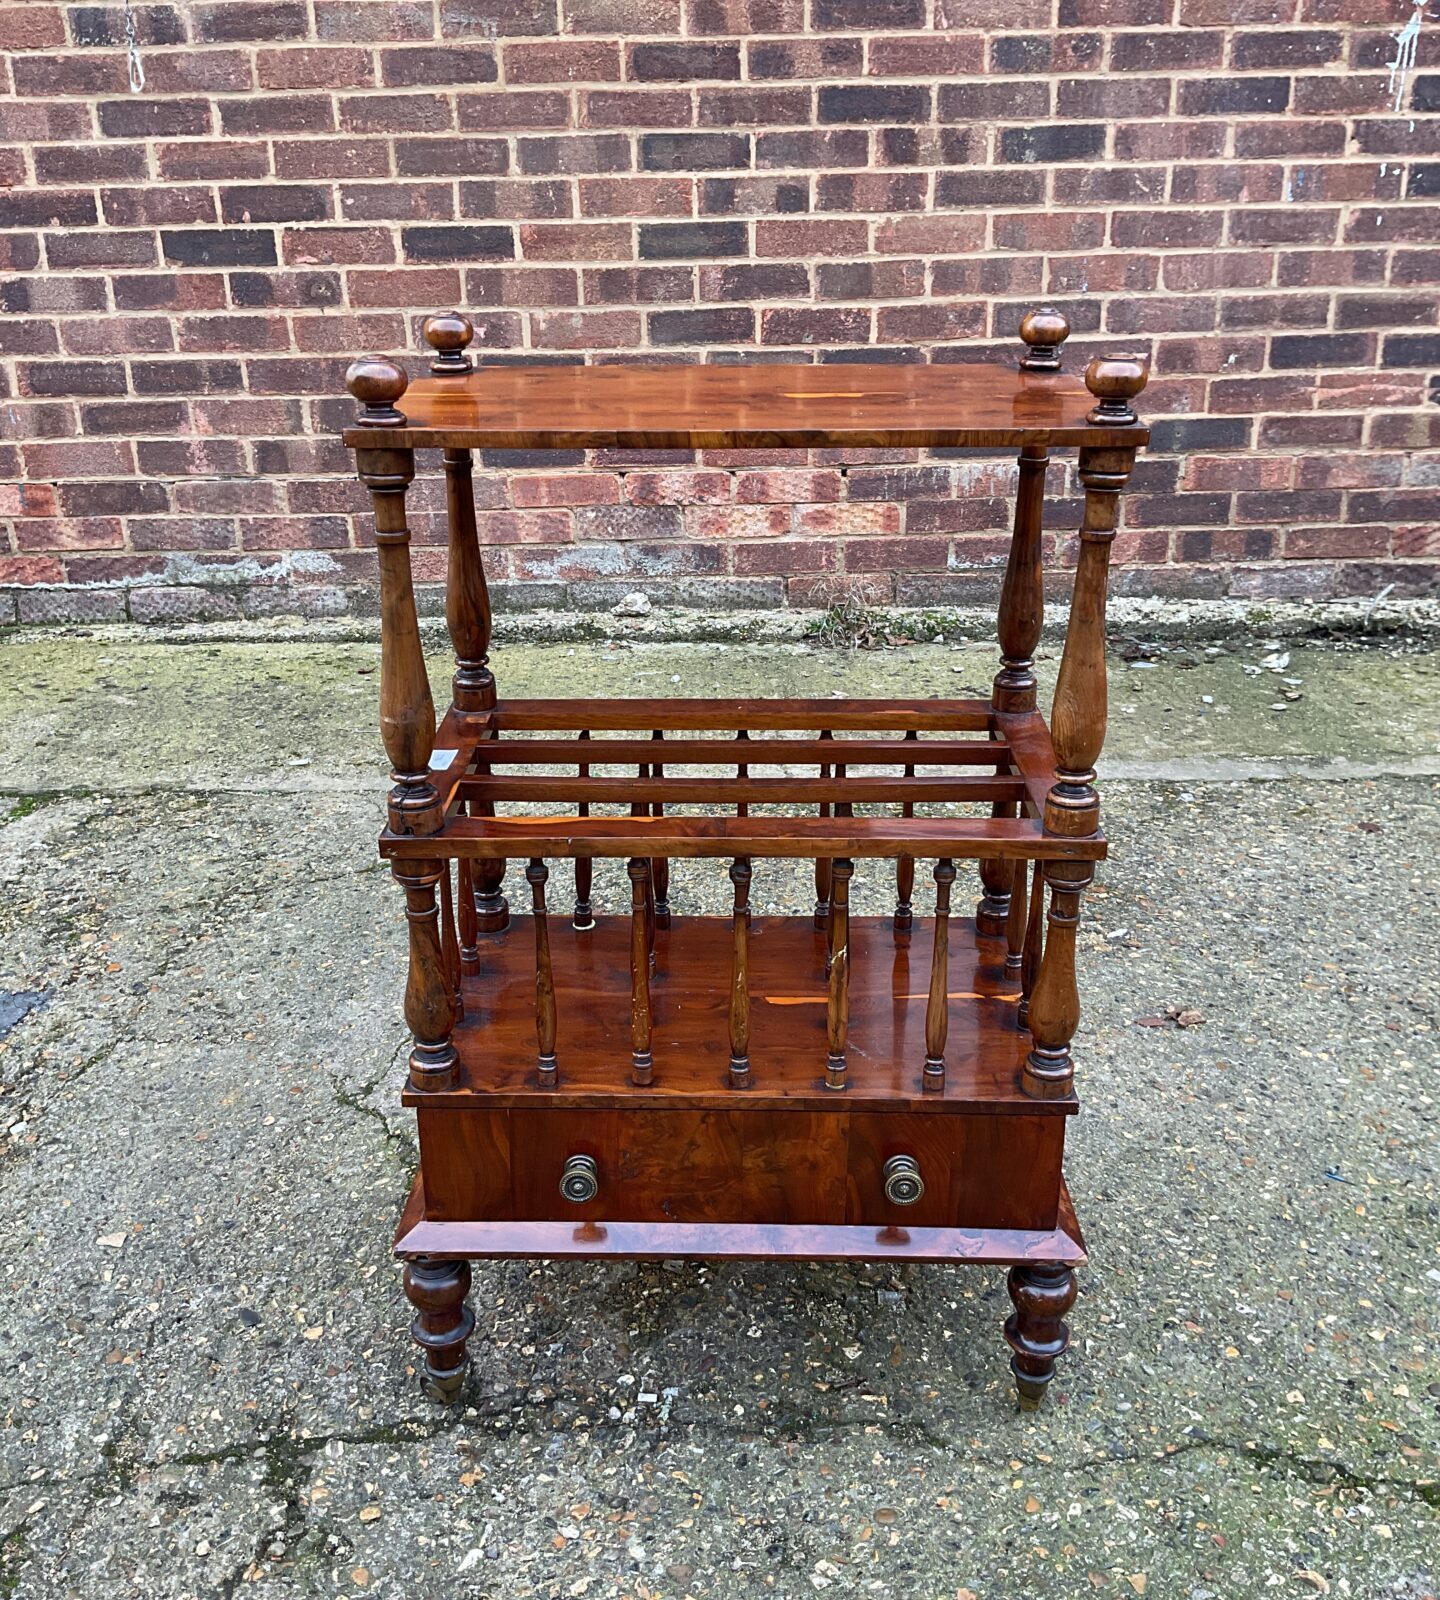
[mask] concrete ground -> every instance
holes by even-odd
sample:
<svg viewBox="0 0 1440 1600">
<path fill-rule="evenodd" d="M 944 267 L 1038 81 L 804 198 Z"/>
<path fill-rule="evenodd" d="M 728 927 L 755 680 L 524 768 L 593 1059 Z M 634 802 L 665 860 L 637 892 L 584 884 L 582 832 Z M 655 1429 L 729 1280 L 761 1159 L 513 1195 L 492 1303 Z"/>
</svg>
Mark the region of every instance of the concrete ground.
<svg viewBox="0 0 1440 1600">
<path fill-rule="evenodd" d="M 1390 647 L 1292 646 L 1288 663 L 1259 639 L 1124 650 L 1114 663 L 1105 791 L 1113 848 L 1082 925 L 1081 1114 L 1070 1137 L 1069 1179 L 1093 1254 L 1071 1319 L 1075 1340 L 1042 1414 L 1016 1412 L 999 1329 L 1008 1305 L 999 1272 L 935 1267 L 501 1263 L 476 1267 L 476 1367 L 462 1407 L 443 1412 L 419 1395 L 389 1238 L 416 1159 L 410 1115 L 400 1111 L 402 935 L 396 890 L 373 858 L 384 772 L 375 732 L 376 648 L 364 642 L 260 643 L 191 631 L 171 641 L 134 633 L 8 636 L 0 651 L 0 1389 L 0 1594 L 22 1597 L 404 1597 L 872 1595 L 935 1600 L 1323 1595 L 1420 1600 L 1440 1570 L 1440 1191 L 1437 1186 L 1437 655 Z M 496 654 L 507 693 L 978 693 L 993 671 L 990 645 L 923 644 L 877 653 L 623 643 L 523 645 Z M 799 874 L 756 864 L 760 910 L 804 901 Z M 682 866 L 676 904 L 717 903 L 720 885 Z M 885 871 L 861 864 L 859 909 L 884 909 Z M 1148 1026 L 1171 1007 L 1203 1015 L 1192 1027 Z"/>
</svg>

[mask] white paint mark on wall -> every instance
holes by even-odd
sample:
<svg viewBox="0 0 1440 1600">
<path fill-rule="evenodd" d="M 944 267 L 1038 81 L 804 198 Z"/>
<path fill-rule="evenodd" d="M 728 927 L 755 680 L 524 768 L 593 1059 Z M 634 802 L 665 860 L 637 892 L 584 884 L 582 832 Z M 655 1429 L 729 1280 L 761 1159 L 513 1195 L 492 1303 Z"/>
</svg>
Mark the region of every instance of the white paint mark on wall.
<svg viewBox="0 0 1440 1600">
<path fill-rule="evenodd" d="M 1418 40 L 1423 17 L 1423 0 L 1419 1 L 1407 23 L 1393 37 L 1397 45 L 1396 55 L 1389 68 L 1388 91 L 1392 98 L 1392 108 L 1397 114 L 1401 111 L 1409 83 L 1409 78 L 1417 63 Z"/>
</svg>

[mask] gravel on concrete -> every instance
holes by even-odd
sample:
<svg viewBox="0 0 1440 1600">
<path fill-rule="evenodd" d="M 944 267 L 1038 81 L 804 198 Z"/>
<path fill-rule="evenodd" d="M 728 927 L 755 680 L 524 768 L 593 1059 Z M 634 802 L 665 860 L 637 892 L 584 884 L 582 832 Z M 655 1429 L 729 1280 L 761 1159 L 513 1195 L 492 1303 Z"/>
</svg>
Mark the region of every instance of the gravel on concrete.
<svg viewBox="0 0 1440 1600">
<path fill-rule="evenodd" d="M 57 1597 L 559 1597 L 900 1596 L 907 1600 L 1048 1600 L 1088 1595 L 1195 1600 L 1326 1594 L 1361 1600 L 1422 1600 L 1440 1577 L 1440 1199 L 1437 1183 L 1437 655 L 1392 647 L 1123 641 L 1113 660 L 1105 796 L 1112 847 L 1081 926 L 1080 1112 L 1067 1167 L 1092 1254 L 1071 1319 L 1075 1341 L 1041 1414 L 1017 1413 L 999 1332 L 1008 1304 L 1000 1272 L 888 1265 L 507 1262 L 477 1265 L 475 1369 L 460 1406 L 443 1411 L 421 1397 L 389 1238 L 416 1161 L 412 1121 L 397 1103 L 405 1053 L 399 896 L 374 855 L 385 769 L 375 732 L 376 649 L 369 643 L 86 637 L 0 639 L 0 1596 Z M 502 649 L 495 663 L 507 693 L 982 693 L 994 666 L 987 642 L 845 653 L 792 645 L 652 645 L 624 640 Z M 756 863 L 758 909 L 807 905 L 803 870 Z M 687 864 L 674 874 L 677 907 L 719 908 L 719 877 Z M 856 909 L 886 909 L 886 869 L 859 865 Z"/>
</svg>

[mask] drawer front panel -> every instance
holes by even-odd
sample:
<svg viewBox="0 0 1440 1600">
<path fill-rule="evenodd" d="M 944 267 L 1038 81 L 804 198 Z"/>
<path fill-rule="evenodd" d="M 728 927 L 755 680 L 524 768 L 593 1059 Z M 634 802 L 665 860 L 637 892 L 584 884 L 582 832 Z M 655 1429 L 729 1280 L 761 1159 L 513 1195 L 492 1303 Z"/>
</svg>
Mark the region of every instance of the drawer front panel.
<svg viewBox="0 0 1440 1600">
<path fill-rule="evenodd" d="M 841 1222 L 845 1206 L 846 1120 L 843 1116 L 785 1112 L 555 1111 L 421 1112 L 421 1137 L 427 1213 L 439 1219 L 625 1220 L 693 1222 L 759 1220 L 781 1223 Z M 596 1198 L 578 1204 L 562 1197 L 559 1184 L 567 1161 L 578 1154 L 595 1161 Z"/>
<path fill-rule="evenodd" d="M 1047 1229 L 1056 1225 L 1065 1118 L 1047 1116 L 772 1111 L 466 1110 L 420 1108 L 419 1123 L 427 1215 L 436 1220 L 528 1220 L 818 1223 Z M 895 1156 L 912 1157 L 925 1189 L 918 1202 L 902 1206 L 885 1197 L 885 1163 Z M 561 1196 L 566 1161 L 579 1155 L 594 1161 L 595 1198 L 576 1203 Z"/>
<path fill-rule="evenodd" d="M 1058 1211 L 1065 1118 L 1048 1116 L 856 1113 L 849 1118 L 846 1223 L 1045 1229 L 1055 1226 Z M 907 1205 L 892 1204 L 885 1194 L 885 1163 L 895 1156 L 912 1156 L 925 1189 L 920 1201 Z"/>
</svg>

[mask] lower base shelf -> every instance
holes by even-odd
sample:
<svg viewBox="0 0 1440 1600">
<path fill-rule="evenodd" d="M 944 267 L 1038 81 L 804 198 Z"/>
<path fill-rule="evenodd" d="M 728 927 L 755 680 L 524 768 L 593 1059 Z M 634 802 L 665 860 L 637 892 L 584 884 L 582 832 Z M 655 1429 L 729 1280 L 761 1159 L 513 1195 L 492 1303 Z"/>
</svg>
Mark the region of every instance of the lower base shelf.
<svg viewBox="0 0 1440 1600">
<path fill-rule="evenodd" d="M 1011 1265 L 1039 1262 L 1076 1266 L 1087 1261 L 1086 1249 L 1069 1193 L 1062 1181 L 1058 1226 L 1048 1230 L 799 1224 L 518 1221 L 431 1221 L 425 1215 L 422 1182 L 417 1176 L 395 1237 L 394 1252 L 403 1257 L 638 1259 L 671 1257 L 816 1260 L 902 1260 L 956 1264 Z"/>
</svg>

